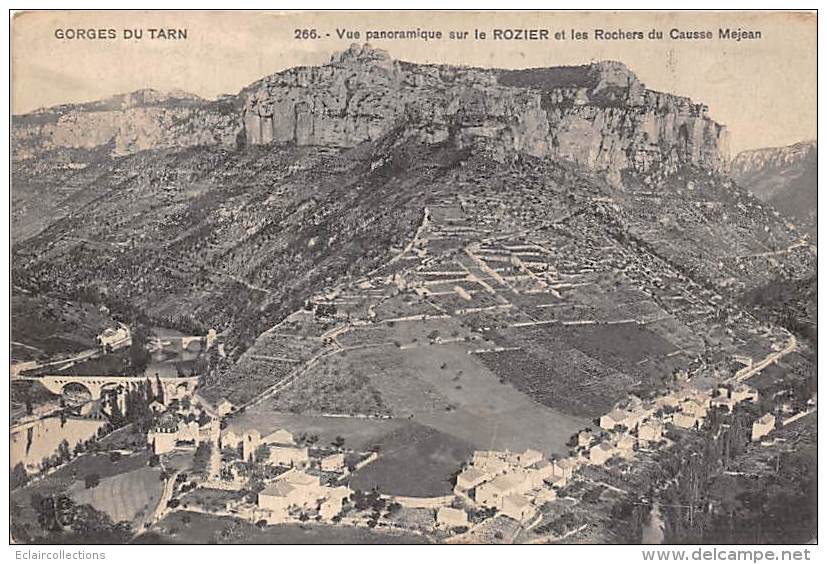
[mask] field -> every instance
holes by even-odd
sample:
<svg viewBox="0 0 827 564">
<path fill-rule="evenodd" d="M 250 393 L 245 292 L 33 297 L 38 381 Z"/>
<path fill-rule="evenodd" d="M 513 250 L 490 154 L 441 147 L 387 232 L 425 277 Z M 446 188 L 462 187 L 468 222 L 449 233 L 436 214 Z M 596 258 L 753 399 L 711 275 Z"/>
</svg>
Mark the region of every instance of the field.
<svg viewBox="0 0 827 564">
<path fill-rule="evenodd" d="M 67 493 L 79 504 L 88 504 L 110 516 L 114 522 L 127 521 L 137 521 L 151 514 L 159 501 L 163 487 L 163 483 L 160 479 L 160 469 L 146 466 L 131 471 L 102 479 L 99 485 L 87 490 L 80 481 Z"/>
<path fill-rule="evenodd" d="M 475 332 L 460 318 L 437 318 L 387 321 L 356 327 L 338 336 L 337 340 L 344 350 L 321 359 L 294 384 L 278 394 L 271 405 L 274 411 L 288 410 L 301 413 L 387 413 L 396 418 L 413 420 L 479 448 L 497 448 L 519 450 L 531 447 L 547 453 L 566 451 L 565 441 L 587 422 L 583 417 L 567 415 L 538 403 L 488 369 L 480 354 L 468 354 L 479 348 L 495 347 L 495 343 Z M 403 302 L 402 296 L 396 296 L 385 303 Z"/>
<path fill-rule="evenodd" d="M 100 454 L 84 455 L 75 459 L 51 474 L 21 488 L 11 491 L 10 496 L 10 502 L 16 511 L 14 519 L 15 524 L 22 527 L 31 527 L 35 530 L 39 530 L 36 513 L 31 505 L 32 497 L 38 495 L 44 497 L 59 495 L 76 487 L 83 487 L 82 480 L 86 475 L 95 473 L 99 475 L 102 483 L 108 478 L 127 474 L 146 467 L 149 459 L 149 451 L 144 451 L 138 454 L 124 457 L 114 464 L 107 454 Z M 157 484 L 160 489 L 160 480 L 156 477 Z"/>
<path fill-rule="evenodd" d="M 384 407 L 380 393 L 371 384 L 370 380 L 365 374 L 352 370 L 343 354 L 324 359 L 312 379 L 304 379 L 301 385 L 291 386 L 277 396 L 272 404 L 276 410 L 307 414 L 360 414 L 383 415 L 389 411 Z"/>
<path fill-rule="evenodd" d="M 421 544 L 427 542 L 425 538 L 415 534 L 372 530 L 364 528 L 312 524 L 296 525 L 291 524 L 267 526 L 260 528 L 242 520 L 230 517 L 213 516 L 200 513 L 178 511 L 167 515 L 152 531 L 136 541 L 142 543 L 209 544 L 219 543 L 224 544 Z"/>
<path fill-rule="evenodd" d="M 376 488 L 385 494 L 418 497 L 434 497 L 449 494 L 453 488 L 453 478 L 469 458 L 473 450 L 469 444 L 439 432 L 433 429 L 413 423 L 385 437 L 380 444 L 379 459 L 354 472 L 350 482 L 350 488 L 366 491 Z"/>
<path fill-rule="evenodd" d="M 387 435 L 407 425 L 407 421 L 388 419 L 376 419 L 341 417 L 329 417 L 276 412 L 269 403 L 265 402 L 247 409 L 243 413 L 234 415 L 228 421 L 228 428 L 239 433 L 251 428 L 258 429 L 264 436 L 278 429 L 287 429 L 297 437 L 301 435 L 318 435 L 320 445 L 328 445 L 339 436 L 345 437 L 345 448 L 361 451 L 366 451 L 378 443 Z"/>
</svg>

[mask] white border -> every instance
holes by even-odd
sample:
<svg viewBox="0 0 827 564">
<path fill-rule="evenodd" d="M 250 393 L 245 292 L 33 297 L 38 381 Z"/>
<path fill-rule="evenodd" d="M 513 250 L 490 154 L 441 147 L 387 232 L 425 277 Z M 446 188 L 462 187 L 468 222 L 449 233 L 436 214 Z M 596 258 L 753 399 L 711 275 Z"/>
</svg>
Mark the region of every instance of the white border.
<svg viewBox="0 0 827 564">
<path fill-rule="evenodd" d="M 231 560 L 239 562 L 249 559 L 262 563 L 281 562 L 309 563 L 319 561 L 327 564 L 362 563 L 369 559 L 384 562 L 414 563 L 426 559 L 432 562 L 455 562 L 459 560 L 471 560 L 476 564 L 500 563 L 515 556 L 539 563 L 552 562 L 612 563 L 643 562 L 641 548 L 633 546 L 562 546 L 548 547 L 526 546 L 469 546 L 462 548 L 451 546 L 426 547 L 412 546 L 314 546 L 165 546 L 83 547 L 87 552 L 103 551 L 108 562 L 144 564 L 149 558 L 161 562 L 195 562 L 206 564 Z M 512 1 L 499 3 L 490 1 L 460 2 L 422 0 L 418 2 L 393 2 L 392 8 L 417 9 L 530 10 L 647 9 L 663 10 L 684 9 L 698 10 L 747 9 L 795 9 L 776 2 L 758 1 L 716 2 L 706 6 L 691 2 L 675 2 L 639 1 L 626 3 L 622 6 L 607 1 L 591 2 L 587 6 L 579 2 Z M 127 8 L 140 10 L 179 8 L 199 9 L 239 8 L 268 10 L 351 9 L 385 10 L 392 6 L 390 2 L 372 1 L 345 3 L 326 1 L 311 3 L 288 2 L 274 3 L 239 0 L 231 3 L 210 1 L 171 3 L 167 1 L 122 2 L 116 3 L 95 0 L 71 3 L 76 8 L 100 9 Z M 9 267 L 9 200 L 7 191 L 2 201 L 4 222 L 2 251 L 4 263 Z M 4 26 L 2 43 L 5 51 L 4 93 L 7 109 L 9 105 L 9 27 Z M 36 2 L 18 1 L 12 6 L 17 9 L 64 9 L 67 3 L 58 1 Z M 0 341 L 5 358 L 9 358 L 8 323 L 3 323 Z M 3 176 L 8 179 L 8 135 L 3 135 Z M 39 548 L 7 546 L 6 553 L 10 559 L 15 559 L 15 550 L 33 550 Z M 819 88 L 824 93 L 825 74 L 819 61 Z M 826 174 L 819 179 L 819 192 L 827 195 Z M 4 473 L 2 488 L 8 509 L 8 479 Z M 8 530 L 8 512 L 3 510 L 0 530 Z M 825 217 L 823 208 L 827 205 L 827 196 L 819 199 L 819 216 Z M 9 297 L 8 276 L 2 278 L 2 294 Z M 9 319 L 9 301 L 2 299 L 3 318 Z M 2 405 L 8 410 L 8 387 L 3 387 Z M 827 282 L 819 266 L 819 294 Z M 817 546 L 811 546 L 813 559 L 826 551 Z M 8 436 L 3 434 L 2 452 L 8 453 Z M 824 449 L 819 450 L 819 465 L 825 469 Z M 5 132 L 9 131 L 9 113 L 3 116 Z M 819 111 L 819 126 L 827 119 L 825 112 Z M 819 536 L 823 536 L 825 518 L 819 522 Z M 822 504 L 823 492 L 827 486 L 822 486 L 819 496 L 819 508 Z M 819 358 L 819 374 L 823 373 L 824 361 Z M 824 32 L 819 29 L 819 42 L 824 41 Z M 77 551 L 80 547 L 63 547 L 70 552 Z M 755 548 L 764 550 L 770 547 L 737 547 L 743 549 Z M 687 554 L 697 547 L 686 546 Z M 827 234 L 820 222 L 819 229 Z M 819 110 L 823 107 L 819 95 Z M 819 424 L 819 436 L 823 429 Z"/>
</svg>

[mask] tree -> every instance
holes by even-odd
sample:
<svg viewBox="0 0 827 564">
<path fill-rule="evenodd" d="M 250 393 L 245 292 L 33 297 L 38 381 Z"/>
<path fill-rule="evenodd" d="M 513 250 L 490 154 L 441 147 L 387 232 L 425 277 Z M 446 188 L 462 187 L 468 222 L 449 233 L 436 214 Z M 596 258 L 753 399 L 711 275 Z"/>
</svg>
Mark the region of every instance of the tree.
<svg viewBox="0 0 827 564">
<path fill-rule="evenodd" d="M 158 373 L 156 373 L 156 391 L 155 400 L 165 405 L 165 399 L 163 386 L 160 379 Z"/>
<path fill-rule="evenodd" d="M 344 446 L 345 442 L 345 438 L 341 436 L 336 436 L 334 440 L 333 440 L 331 444 L 335 447 L 339 449 L 340 449 Z"/>
<path fill-rule="evenodd" d="M 58 454 L 59 463 L 65 462 L 69 461 L 72 457 L 68 441 L 64 438 L 59 445 L 57 454 Z"/>
<path fill-rule="evenodd" d="M 143 323 L 138 322 L 133 329 L 131 335 L 131 342 L 129 350 L 130 368 L 133 374 L 139 374 L 145 371 L 151 357 L 147 349 L 147 345 L 149 338 L 149 331 Z"/>
<path fill-rule="evenodd" d="M 25 468 L 22 462 L 14 466 L 10 473 L 9 480 L 10 489 L 15 489 L 24 485 L 29 481 L 29 477 Z"/>
<path fill-rule="evenodd" d="M 210 442 L 201 442 L 196 449 L 193 459 L 193 469 L 197 472 L 203 472 L 207 469 L 211 455 L 212 445 Z"/>
<path fill-rule="evenodd" d="M 86 489 L 90 489 L 94 488 L 98 486 L 100 482 L 100 475 L 96 473 L 91 473 L 84 476 L 84 481 Z"/>
</svg>

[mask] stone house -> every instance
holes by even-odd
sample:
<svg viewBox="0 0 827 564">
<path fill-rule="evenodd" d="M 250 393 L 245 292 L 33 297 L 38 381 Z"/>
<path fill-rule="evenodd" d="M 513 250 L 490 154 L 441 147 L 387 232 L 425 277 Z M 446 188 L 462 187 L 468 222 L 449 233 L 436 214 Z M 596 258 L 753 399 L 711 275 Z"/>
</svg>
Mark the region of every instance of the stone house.
<svg viewBox="0 0 827 564">
<path fill-rule="evenodd" d="M 235 408 L 234 404 L 225 398 L 222 398 L 219 402 L 216 407 L 217 412 L 220 417 L 222 417 L 232 412 Z"/>
<path fill-rule="evenodd" d="M 489 482 L 485 482 L 476 488 L 475 501 L 479 504 L 488 507 L 502 508 L 504 498 L 512 494 L 524 492 L 531 487 L 526 483 L 526 477 L 521 474 L 513 473 L 500 476 Z"/>
<path fill-rule="evenodd" d="M 339 472 L 343 471 L 345 464 L 345 458 L 343 453 L 335 453 L 321 459 L 320 464 L 321 470 L 327 472 Z"/>
<path fill-rule="evenodd" d="M 684 412 L 679 412 L 674 415 L 672 419 L 672 423 L 677 426 L 681 428 L 688 429 L 694 429 L 702 423 L 702 420 L 695 416 Z"/>
<path fill-rule="evenodd" d="M 503 500 L 501 509 L 503 514 L 521 523 L 525 523 L 536 515 L 536 509 L 525 496 L 518 494 L 512 494 L 505 497 Z"/>
<path fill-rule="evenodd" d="M 568 458 L 553 461 L 552 466 L 552 477 L 560 477 L 569 480 L 572 476 L 576 465 L 573 460 Z"/>
<path fill-rule="evenodd" d="M 767 413 L 753 423 L 751 441 L 758 441 L 767 435 L 775 429 L 776 418 L 773 414 Z"/>
<path fill-rule="evenodd" d="M 294 435 L 285 429 L 279 429 L 264 437 L 261 441 L 267 444 L 288 445 L 295 445 Z"/>
<path fill-rule="evenodd" d="M 465 511 L 461 509 L 457 509 L 449 507 L 442 507 L 437 510 L 436 517 L 436 522 L 437 526 L 446 529 L 451 529 L 455 528 L 468 527 L 469 523 L 467 515 Z"/>
<path fill-rule="evenodd" d="M 662 439 L 663 431 L 663 426 L 659 421 L 650 420 L 641 424 L 638 428 L 638 438 L 639 442 L 644 443 L 658 442 Z"/>
<path fill-rule="evenodd" d="M 490 474 L 472 466 L 467 468 L 457 475 L 456 484 L 456 488 L 463 490 L 469 490 L 479 485 L 491 478 Z"/>
<path fill-rule="evenodd" d="M 307 465 L 309 461 L 308 447 L 271 446 L 269 452 L 268 463 L 280 466 L 291 467 L 298 467 Z"/>
<path fill-rule="evenodd" d="M 612 458 L 617 453 L 615 447 L 605 441 L 592 447 L 589 452 L 589 456 L 591 464 L 598 465 L 603 465 L 608 460 Z"/>
</svg>

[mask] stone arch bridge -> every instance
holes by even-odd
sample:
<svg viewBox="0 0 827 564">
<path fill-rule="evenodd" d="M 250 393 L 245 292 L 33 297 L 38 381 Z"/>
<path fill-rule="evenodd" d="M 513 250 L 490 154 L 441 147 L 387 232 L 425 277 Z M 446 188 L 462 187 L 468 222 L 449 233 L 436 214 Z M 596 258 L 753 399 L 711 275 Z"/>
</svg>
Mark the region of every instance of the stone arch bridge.
<svg viewBox="0 0 827 564">
<path fill-rule="evenodd" d="M 20 379 L 39 381 L 46 389 L 55 394 L 62 395 L 66 386 L 72 384 L 78 384 L 86 388 L 90 393 L 92 401 L 101 398 L 105 390 L 121 387 L 125 389 L 135 389 L 148 380 L 145 376 L 86 376 L 46 375 L 39 377 L 25 377 Z M 181 399 L 192 396 L 196 389 L 198 382 L 198 376 L 190 377 L 161 377 L 160 381 L 164 390 L 164 398 L 167 402 L 173 399 Z M 149 381 L 154 388 L 156 384 L 155 378 L 150 378 Z"/>
</svg>

